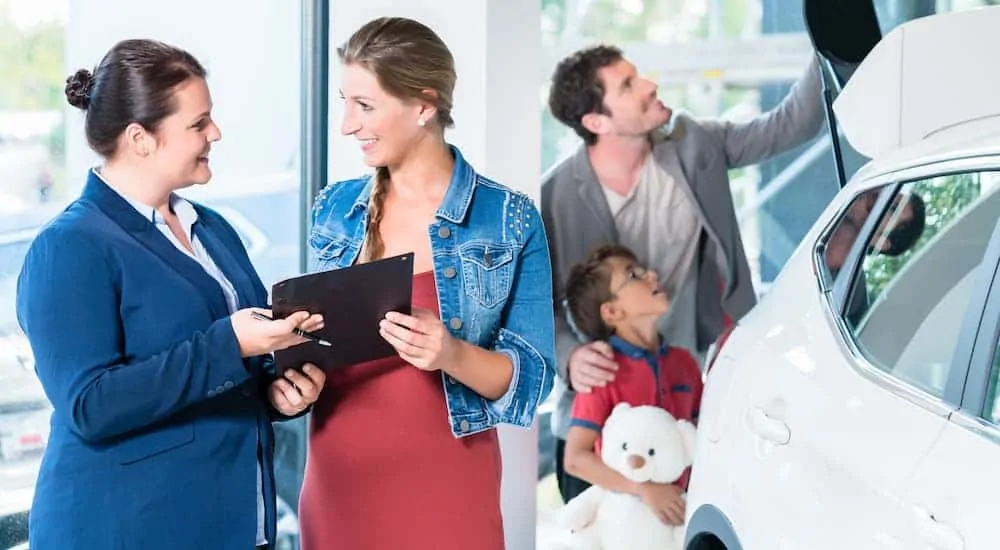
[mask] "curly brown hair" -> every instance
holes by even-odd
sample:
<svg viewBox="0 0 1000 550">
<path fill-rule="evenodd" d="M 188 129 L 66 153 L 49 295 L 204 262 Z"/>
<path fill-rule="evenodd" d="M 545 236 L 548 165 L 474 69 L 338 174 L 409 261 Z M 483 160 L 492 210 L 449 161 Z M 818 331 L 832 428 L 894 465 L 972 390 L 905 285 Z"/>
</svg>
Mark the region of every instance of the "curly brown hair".
<svg viewBox="0 0 1000 550">
<path fill-rule="evenodd" d="M 561 61 L 557 66 L 552 76 L 548 104 L 553 117 L 572 129 L 590 146 L 597 142 L 597 135 L 585 128 L 582 122 L 584 116 L 591 113 L 611 114 L 604 104 L 605 87 L 597 75 L 598 70 L 623 59 L 622 51 L 617 47 L 605 45 L 598 45 L 578 51 Z"/>
<path fill-rule="evenodd" d="M 636 255 L 626 247 L 618 245 L 605 245 L 594 250 L 587 259 L 573 266 L 567 279 L 566 288 L 567 308 L 575 327 L 590 340 L 607 340 L 613 333 L 613 329 L 604 322 L 601 313 L 601 306 L 614 298 L 611 289 L 612 268 L 609 259 L 616 258 L 632 262 L 638 262 Z"/>
</svg>

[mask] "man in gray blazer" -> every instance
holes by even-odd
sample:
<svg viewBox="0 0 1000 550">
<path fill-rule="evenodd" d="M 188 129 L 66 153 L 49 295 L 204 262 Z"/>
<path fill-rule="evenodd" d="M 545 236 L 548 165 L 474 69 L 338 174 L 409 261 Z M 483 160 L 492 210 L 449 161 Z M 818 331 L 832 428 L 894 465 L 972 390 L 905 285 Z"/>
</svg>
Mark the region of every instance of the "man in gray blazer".
<svg viewBox="0 0 1000 550">
<path fill-rule="evenodd" d="M 563 307 L 564 284 L 572 265 L 585 259 L 595 246 L 614 243 L 630 247 L 647 266 L 656 270 L 671 300 L 671 310 L 660 322 L 660 332 L 670 345 L 687 349 L 700 360 L 731 319 L 739 319 L 755 305 L 756 297 L 739 230 L 727 170 L 753 164 L 799 145 L 817 135 L 824 121 L 819 68 L 814 60 L 780 105 L 746 123 L 696 119 L 672 111 L 656 98 L 656 84 L 641 77 L 616 47 L 602 45 L 578 51 L 559 63 L 552 78 L 549 106 L 555 118 L 573 129 L 585 141 L 578 151 L 543 177 L 541 207 L 553 265 L 558 375 L 556 386 L 557 409 L 551 424 L 557 438 L 556 472 L 564 501 L 588 487 L 586 483 L 565 473 L 562 462 L 573 396 L 613 380 L 616 366 L 609 346 L 603 342 L 584 342 L 576 337 Z"/>
</svg>

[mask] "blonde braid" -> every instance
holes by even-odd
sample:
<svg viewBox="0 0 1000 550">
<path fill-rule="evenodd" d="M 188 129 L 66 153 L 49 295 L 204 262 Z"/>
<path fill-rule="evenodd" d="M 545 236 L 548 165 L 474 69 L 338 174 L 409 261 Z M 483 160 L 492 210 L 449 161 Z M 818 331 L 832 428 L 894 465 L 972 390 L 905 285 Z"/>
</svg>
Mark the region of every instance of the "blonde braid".
<svg viewBox="0 0 1000 550">
<path fill-rule="evenodd" d="M 369 204 L 369 217 L 362 254 L 363 261 L 367 262 L 381 258 L 384 252 L 384 245 L 380 232 L 380 224 L 383 217 L 385 200 L 388 190 L 390 176 L 387 167 L 378 167 L 374 176 L 374 181 Z"/>
</svg>

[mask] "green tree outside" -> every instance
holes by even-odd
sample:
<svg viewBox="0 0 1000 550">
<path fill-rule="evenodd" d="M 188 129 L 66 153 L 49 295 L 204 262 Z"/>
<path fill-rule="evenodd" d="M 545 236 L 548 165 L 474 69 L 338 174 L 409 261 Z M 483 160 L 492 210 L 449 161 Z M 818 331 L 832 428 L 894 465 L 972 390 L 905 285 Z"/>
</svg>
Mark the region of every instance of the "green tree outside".
<svg viewBox="0 0 1000 550">
<path fill-rule="evenodd" d="M 0 81 L 0 111 L 22 112 L 54 111 L 60 114 L 60 121 L 42 141 L 48 151 L 47 170 L 54 183 L 53 195 L 57 195 L 63 184 L 66 149 L 65 123 L 62 119 L 62 112 L 66 106 L 64 91 L 66 75 L 64 65 L 67 29 L 63 22 L 46 22 L 27 27 L 19 27 L 11 16 L 9 3 L 4 0 L 0 0 L 0 74 L 5 75 Z"/>
<path fill-rule="evenodd" d="M 64 101 L 64 56 L 66 28 L 62 25 L 50 23 L 40 25 L 22 32 L 4 11 L 0 11 L 0 73 L 5 76 L 0 81 L 0 110 L 46 110 L 62 108 Z"/>
<path fill-rule="evenodd" d="M 981 175 L 977 173 L 961 173 L 934 178 L 914 183 L 909 191 L 923 198 L 926 207 L 925 216 L 926 220 L 924 232 L 909 252 L 896 257 L 891 257 L 877 254 L 871 255 L 865 260 L 865 276 L 870 296 L 875 297 L 880 296 L 901 268 L 908 262 L 912 255 L 920 250 L 964 211 L 968 207 L 981 196 Z"/>
</svg>

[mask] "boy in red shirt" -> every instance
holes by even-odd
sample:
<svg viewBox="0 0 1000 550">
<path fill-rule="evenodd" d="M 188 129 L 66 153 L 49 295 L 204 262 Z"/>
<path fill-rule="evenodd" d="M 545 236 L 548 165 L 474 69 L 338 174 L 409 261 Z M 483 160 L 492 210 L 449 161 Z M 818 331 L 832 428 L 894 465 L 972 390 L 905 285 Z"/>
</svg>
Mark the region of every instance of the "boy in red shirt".
<svg viewBox="0 0 1000 550">
<path fill-rule="evenodd" d="M 576 328 L 589 339 L 607 342 L 618 368 L 614 381 L 589 393 L 578 393 L 574 401 L 571 426 L 566 443 L 565 468 L 569 474 L 607 490 L 638 495 L 665 523 L 679 525 L 684 521 L 684 493 L 690 473 L 688 469 L 676 484 L 635 483 L 604 464 L 600 457 L 600 432 L 616 404 L 626 402 L 633 406 L 651 405 L 663 408 L 678 420 L 697 421 L 703 386 L 698 364 L 686 350 L 670 347 L 657 332 L 657 320 L 669 310 L 669 299 L 659 284 L 656 271 L 641 266 L 633 252 L 623 246 L 603 246 L 594 251 L 589 258 L 572 269 L 566 285 L 567 307 Z"/>
</svg>

